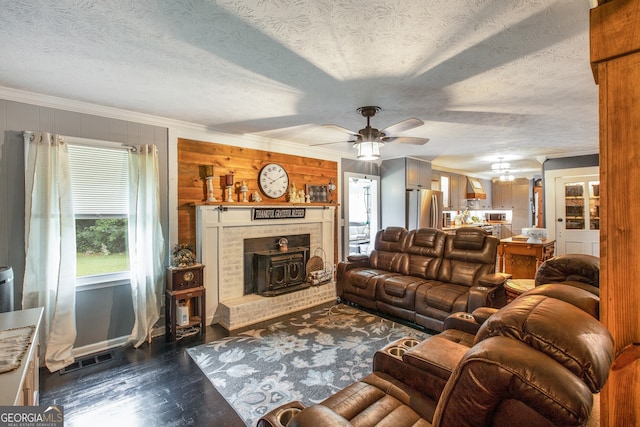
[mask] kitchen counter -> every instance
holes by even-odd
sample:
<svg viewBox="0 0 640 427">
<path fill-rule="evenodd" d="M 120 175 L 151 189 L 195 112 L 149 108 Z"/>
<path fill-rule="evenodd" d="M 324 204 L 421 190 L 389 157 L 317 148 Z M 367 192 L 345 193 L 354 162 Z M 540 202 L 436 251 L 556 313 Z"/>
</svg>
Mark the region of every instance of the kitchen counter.
<svg viewBox="0 0 640 427">
<path fill-rule="evenodd" d="M 480 227 L 480 228 L 492 226 L 492 224 L 466 224 L 458 226 L 453 225 L 448 227 L 444 227 L 443 229 L 444 231 L 455 230 L 460 228 L 471 227 Z"/>
</svg>

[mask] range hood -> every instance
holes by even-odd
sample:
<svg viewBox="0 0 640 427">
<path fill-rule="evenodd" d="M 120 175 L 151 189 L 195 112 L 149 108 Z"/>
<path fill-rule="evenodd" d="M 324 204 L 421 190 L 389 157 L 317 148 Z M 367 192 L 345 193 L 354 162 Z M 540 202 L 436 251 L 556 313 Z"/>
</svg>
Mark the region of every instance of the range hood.
<svg viewBox="0 0 640 427">
<path fill-rule="evenodd" d="M 477 178 L 467 177 L 467 181 L 466 196 L 467 199 L 486 199 L 486 194 L 482 185 L 481 181 Z"/>
</svg>

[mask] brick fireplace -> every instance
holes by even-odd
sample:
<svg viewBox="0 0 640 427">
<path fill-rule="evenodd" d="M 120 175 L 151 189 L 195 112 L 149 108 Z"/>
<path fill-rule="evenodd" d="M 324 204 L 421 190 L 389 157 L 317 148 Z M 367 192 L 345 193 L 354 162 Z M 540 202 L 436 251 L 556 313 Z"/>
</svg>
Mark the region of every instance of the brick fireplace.
<svg viewBox="0 0 640 427">
<path fill-rule="evenodd" d="M 259 206 L 239 203 L 235 205 L 201 205 L 196 207 L 197 254 L 199 261 L 205 265 L 204 280 L 207 291 L 207 324 L 219 323 L 228 330 L 233 330 L 286 314 L 336 300 L 335 282 L 318 286 L 314 286 L 286 294 L 267 297 L 245 292 L 246 283 L 244 260 L 246 239 L 271 239 L 284 236 L 309 235 L 310 254 L 319 247 L 323 249 L 329 261 L 333 261 L 335 206 L 297 205 L 306 210 L 304 218 L 274 219 L 253 219 L 253 208 Z"/>
</svg>

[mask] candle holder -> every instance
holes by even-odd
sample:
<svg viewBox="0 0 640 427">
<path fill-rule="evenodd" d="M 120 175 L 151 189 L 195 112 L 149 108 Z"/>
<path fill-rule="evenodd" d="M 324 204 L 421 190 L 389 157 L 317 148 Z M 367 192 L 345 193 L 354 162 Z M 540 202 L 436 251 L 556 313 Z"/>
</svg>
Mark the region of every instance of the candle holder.
<svg viewBox="0 0 640 427">
<path fill-rule="evenodd" d="M 247 197 L 248 188 L 246 184 L 246 181 L 243 180 L 241 185 L 240 190 L 242 194 L 242 202 L 248 202 Z"/>
<path fill-rule="evenodd" d="M 203 169 L 204 169 L 205 180 L 206 184 L 207 194 L 206 202 L 215 202 L 217 201 L 214 195 L 213 181 L 214 175 L 214 170 L 213 165 L 204 165 Z"/>
<path fill-rule="evenodd" d="M 214 176 L 208 176 L 204 179 L 206 179 L 207 193 L 207 197 L 206 202 L 215 202 L 217 201 L 215 197 L 214 198 L 213 180 Z"/>
<path fill-rule="evenodd" d="M 233 197 L 232 188 L 233 190 L 233 174 L 228 174 L 226 175 L 225 176 L 225 181 L 228 195 L 227 196 L 227 202 L 234 202 Z"/>
</svg>

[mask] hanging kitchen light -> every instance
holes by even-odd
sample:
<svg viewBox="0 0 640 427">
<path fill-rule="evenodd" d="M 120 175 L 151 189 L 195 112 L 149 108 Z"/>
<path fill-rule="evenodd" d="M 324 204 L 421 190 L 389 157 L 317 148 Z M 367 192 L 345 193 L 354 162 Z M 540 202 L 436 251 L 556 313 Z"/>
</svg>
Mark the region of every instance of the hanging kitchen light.
<svg viewBox="0 0 640 427">
<path fill-rule="evenodd" d="M 503 162 L 503 157 L 499 157 L 499 162 L 497 163 L 493 163 L 491 166 L 492 171 L 499 172 L 507 171 L 512 168 L 511 167 L 510 163 L 506 162 Z"/>
<path fill-rule="evenodd" d="M 508 170 L 507 170 L 499 177 L 499 181 L 506 182 L 514 181 L 515 177 L 513 175 L 512 176 Z"/>
</svg>

